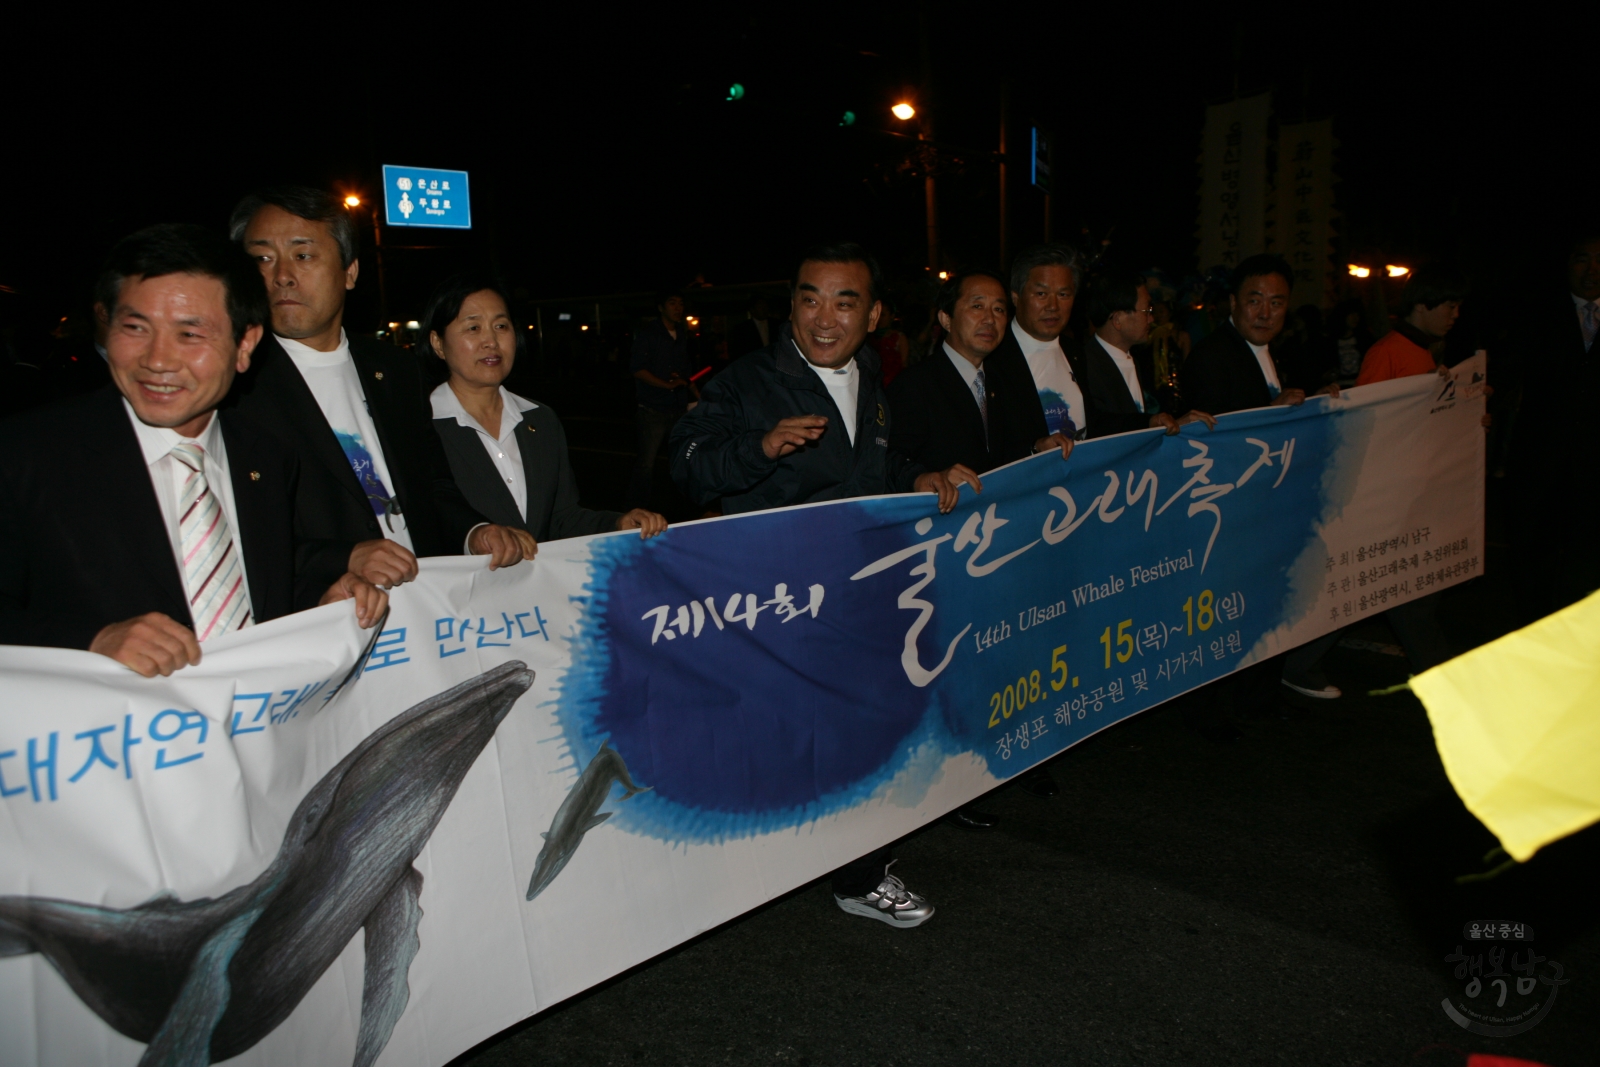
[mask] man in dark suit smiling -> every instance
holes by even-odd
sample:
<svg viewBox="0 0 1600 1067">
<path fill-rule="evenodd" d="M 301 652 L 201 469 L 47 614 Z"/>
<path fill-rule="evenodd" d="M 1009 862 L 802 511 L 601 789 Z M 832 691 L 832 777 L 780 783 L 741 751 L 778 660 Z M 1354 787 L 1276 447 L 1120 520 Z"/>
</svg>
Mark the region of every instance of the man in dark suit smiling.
<svg viewBox="0 0 1600 1067">
<path fill-rule="evenodd" d="M 385 594 L 348 572 L 325 591 L 317 577 L 326 567 L 323 547 L 295 537 L 294 494 L 299 470 L 294 455 L 244 416 L 216 411 L 238 373 L 246 370 L 262 334 L 263 302 L 247 261 L 223 241 L 196 226 L 157 226 L 125 238 L 112 252 L 96 290 L 98 309 L 109 324 L 106 355 L 114 386 L 0 425 L 0 447 L 7 457 L 0 490 L 0 643 L 80 648 L 106 655 L 147 677 L 199 663 L 204 641 L 316 604 L 354 597 L 362 625 L 377 623 L 388 605 Z"/>
<path fill-rule="evenodd" d="M 1019 360 L 998 365 L 987 359 L 1000 346 L 1009 318 L 1005 284 L 997 275 L 982 269 L 957 273 L 942 286 L 938 298 L 939 322 L 948 335 L 939 349 L 900 375 L 888 393 L 895 420 L 889 444 L 926 469 L 942 469 L 958 463 L 981 473 L 1047 449 L 1060 448 L 1064 459 L 1071 452 L 1073 441 L 1063 434 L 1034 436 L 1031 415 L 1038 405 L 1026 364 Z"/>
</svg>

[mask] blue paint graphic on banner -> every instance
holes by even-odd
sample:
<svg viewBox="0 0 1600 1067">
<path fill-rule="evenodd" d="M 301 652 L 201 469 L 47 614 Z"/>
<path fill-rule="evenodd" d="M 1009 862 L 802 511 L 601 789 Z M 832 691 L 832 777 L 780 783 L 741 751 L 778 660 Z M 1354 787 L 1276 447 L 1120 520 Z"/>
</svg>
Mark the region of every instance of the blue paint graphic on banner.
<svg viewBox="0 0 1600 1067">
<path fill-rule="evenodd" d="M 618 827 L 672 841 L 713 841 L 802 825 L 876 795 L 915 804 L 949 756 L 977 753 L 997 778 L 1009 777 L 1114 722 L 1213 680 L 1266 653 L 1268 634 L 1305 616 L 1315 601 L 1324 554 L 1318 530 L 1348 502 L 1372 426 L 1367 411 L 1324 416 L 1315 400 L 1296 410 L 1268 409 L 1225 417 L 1214 432 L 1191 426 L 1180 435 L 1134 434 L 1083 443 L 1065 465 L 1053 452 L 993 473 L 949 515 L 939 515 L 928 496 L 873 498 L 702 524 L 651 542 L 619 536 L 595 541 L 589 607 L 556 708 L 567 743 L 582 764 L 608 739 L 638 781 L 654 788 L 618 808 Z"/>
</svg>

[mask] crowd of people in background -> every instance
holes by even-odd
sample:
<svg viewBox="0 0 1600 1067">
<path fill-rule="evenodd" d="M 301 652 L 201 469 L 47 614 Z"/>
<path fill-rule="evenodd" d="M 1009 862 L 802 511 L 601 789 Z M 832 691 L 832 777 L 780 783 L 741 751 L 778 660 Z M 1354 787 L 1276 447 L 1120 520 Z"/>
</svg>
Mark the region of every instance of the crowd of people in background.
<svg viewBox="0 0 1600 1067">
<path fill-rule="evenodd" d="M 1077 442 L 1116 433 L 1215 426 L 1216 417 L 1406 376 L 1441 373 L 1473 348 L 1451 343 L 1469 281 L 1445 263 L 1412 271 L 1388 322 L 1373 323 L 1365 303 L 1291 306 L 1295 272 L 1272 253 L 1173 287 L 1160 272 L 1093 262 L 1065 243 L 1027 248 L 1003 271 L 972 267 L 943 276 L 928 306 L 893 300 L 876 258 L 859 244 L 833 243 L 797 255 L 786 312 L 760 295 L 709 352 L 698 346 L 685 292 L 665 291 L 632 334 L 630 360 L 638 444 L 624 508 L 584 507 L 562 422 L 546 404 L 505 388 L 527 342 L 504 283 L 481 269 L 440 279 L 409 351 L 351 328 L 345 306 L 362 273 L 351 216 L 329 191 L 294 187 L 253 192 L 214 228 L 162 224 L 125 237 L 110 253 L 94 290 L 90 332 L 53 365 L 11 356 L 0 437 L 9 458 L 0 479 L 0 643 L 89 649 L 150 677 L 199 663 L 206 640 L 309 607 L 351 599 L 363 627 L 382 620 L 389 590 L 417 577 L 419 556 L 479 554 L 496 568 L 533 558 L 546 540 L 614 531 L 660 536 L 668 521 L 650 506 L 659 456 L 697 515 L 730 514 L 873 494 L 926 491 L 946 513 L 991 470 L 1043 452 L 1069 463 Z M 1570 390 L 1586 380 L 1600 323 L 1600 233 L 1583 230 L 1567 244 L 1567 288 L 1520 326 L 1521 371 L 1501 425 L 1516 498 L 1514 538 L 1530 617 L 1561 607 L 1600 586 L 1600 563 L 1578 549 L 1597 499 L 1586 464 L 1571 464 L 1584 424 L 1567 410 Z M 1310 702 L 1342 697 L 1320 666 L 1337 633 L 1216 684 L 1191 710 L 1191 726 L 1216 744 L 1236 739 L 1232 710 L 1283 688 Z M 906 929 L 927 920 L 934 908 L 891 873 L 887 847 L 834 872 L 834 896 L 843 910 Z M 1449 658 L 1435 594 L 1391 610 L 1388 619 L 1417 671 Z M 1041 799 L 1059 791 L 1042 766 L 1020 784 Z M 993 827 L 996 817 L 969 806 L 951 817 L 972 830 Z M 118 537 L 106 537 L 104 516 L 116 516 Z"/>
</svg>

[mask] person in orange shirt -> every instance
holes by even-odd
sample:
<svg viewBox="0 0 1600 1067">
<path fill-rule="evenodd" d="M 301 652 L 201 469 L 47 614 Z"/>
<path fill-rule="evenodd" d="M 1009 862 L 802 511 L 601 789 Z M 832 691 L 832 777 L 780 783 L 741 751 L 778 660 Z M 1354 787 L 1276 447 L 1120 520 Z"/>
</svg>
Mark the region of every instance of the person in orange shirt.
<svg viewBox="0 0 1600 1067">
<path fill-rule="evenodd" d="M 1357 380 L 1357 386 L 1403 377 L 1437 372 L 1438 362 L 1434 354 L 1459 317 L 1461 303 L 1466 291 L 1465 279 L 1452 268 L 1441 266 L 1423 266 L 1413 273 L 1402 292 L 1400 306 L 1406 311 L 1394 329 L 1372 345 L 1364 357 Z"/>
<path fill-rule="evenodd" d="M 1394 329 L 1372 345 L 1364 356 L 1357 386 L 1403 377 L 1435 373 L 1446 377 L 1450 371 L 1434 356 L 1459 317 L 1461 303 L 1467 288 L 1465 277 L 1450 267 L 1432 264 L 1415 270 L 1402 292 L 1400 306 L 1406 312 Z M 1434 593 L 1390 609 L 1385 616 L 1417 674 L 1453 657 L 1455 651 L 1438 622 L 1440 594 Z M 1489 426 L 1489 415 L 1484 415 L 1484 426 Z"/>
</svg>

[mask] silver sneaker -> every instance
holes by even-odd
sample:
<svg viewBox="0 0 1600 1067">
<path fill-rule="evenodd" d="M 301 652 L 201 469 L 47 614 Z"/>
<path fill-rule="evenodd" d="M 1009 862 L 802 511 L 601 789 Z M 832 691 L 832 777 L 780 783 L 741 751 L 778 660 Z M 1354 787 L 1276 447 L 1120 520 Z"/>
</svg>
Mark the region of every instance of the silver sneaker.
<svg viewBox="0 0 1600 1067">
<path fill-rule="evenodd" d="M 835 901 L 842 910 L 848 913 L 877 919 L 896 928 L 911 928 L 919 925 L 934 915 L 934 907 L 919 895 L 908 890 L 899 878 L 888 873 L 888 867 L 894 866 L 892 861 L 885 869 L 885 876 L 876 889 L 863 896 L 842 896 L 835 894 Z"/>
</svg>

